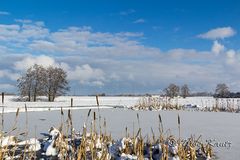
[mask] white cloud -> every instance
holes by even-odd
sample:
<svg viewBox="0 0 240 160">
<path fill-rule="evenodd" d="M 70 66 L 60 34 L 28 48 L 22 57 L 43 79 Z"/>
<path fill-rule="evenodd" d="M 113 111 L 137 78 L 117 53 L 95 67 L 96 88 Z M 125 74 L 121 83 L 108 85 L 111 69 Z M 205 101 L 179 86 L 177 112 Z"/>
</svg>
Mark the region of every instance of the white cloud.
<svg viewBox="0 0 240 160">
<path fill-rule="evenodd" d="M 133 23 L 137 24 L 141 23 L 145 23 L 146 21 L 145 20 L 141 18 L 142 19 L 138 19 L 133 22 Z"/>
<path fill-rule="evenodd" d="M 32 20 L 26 19 L 15 19 L 15 22 L 24 23 L 32 23 Z"/>
<path fill-rule="evenodd" d="M 234 58 L 236 53 L 235 51 L 231 49 L 232 50 L 229 50 L 226 52 L 227 58 Z"/>
<path fill-rule="evenodd" d="M 128 37 L 141 37 L 145 35 L 141 32 L 133 33 L 135 32 L 121 32 L 116 34 L 117 36 Z"/>
<path fill-rule="evenodd" d="M 44 55 L 43 55 L 36 57 L 32 56 L 28 56 L 19 61 L 15 62 L 14 65 L 14 69 L 16 70 L 25 71 L 29 68 L 35 64 L 42 65 L 44 67 L 53 66 L 57 65 L 56 64 L 55 60 L 51 57 Z"/>
<path fill-rule="evenodd" d="M 109 78 L 113 80 L 120 80 L 120 78 L 118 74 L 113 72 L 113 73 L 110 74 Z"/>
<path fill-rule="evenodd" d="M 7 41 L 12 39 L 16 39 L 16 37 L 18 33 L 20 30 L 20 26 L 18 25 L 12 24 L 14 25 L 8 25 L 0 24 L 0 40 L 3 41 Z"/>
<path fill-rule="evenodd" d="M 219 28 L 213 29 L 205 33 L 198 35 L 199 38 L 210 39 L 222 39 L 230 37 L 235 35 L 236 33 L 236 32 L 233 28 L 229 27 L 221 27 L 223 28 Z"/>
<path fill-rule="evenodd" d="M 161 30 L 163 28 L 160 26 L 152 26 L 152 29 L 156 31 Z"/>
<path fill-rule="evenodd" d="M 206 61 L 210 61 L 213 57 L 210 51 L 198 51 L 194 49 L 190 49 L 176 48 L 177 49 L 172 49 L 168 51 L 167 50 L 167 55 L 166 53 L 162 53 L 162 59 L 164 59 L 170 61 L 182 61 L 194 63 L 205 63 Z"/>
<path fill-rule="evenodd" d="M 5 11 L 0 11 L 0 16 L 3 15 L 10 15 L 10 13 Z"/>
<path fill-rule="evenodd" d="M 224 51 L 225 48 L 224 45 L 220 44 L 216 39 L 213 44 L 212 49 L 211 49 L 213 53 L 217 55 Z"/>
<path fill-rule="evenodd" d="M 68 70 L 68 77 L 70 80 L 74 80 L 78 81 L 82 84 L 88 85 L 99 86 L 103 86 L 104 84 L 105 78 L 105 74 L 102 70 L 97 68 L 93 68 L 89 65 L 87 64 L 85 64 L 81 66 L 76 66 L 74 70 Z"/>
<path fill-rule="evenodd" d="M 0 70 L 0 78 L 5 78 L 9 79 L 13 81 L 17 80 L 20 76 L 20 74 L 18 73 L 13 72 L 9 70 Z"/>
<path fill-rule="evenodd" d="M 64 53 L 69 55 L 73 55 L 73 54 L 77 55 L 92 56 L 104 57 L 109 56 L 113 57 L 116 56 L 141 56 L 147 54 L 151 55 L 155 55 L 159 54 L 159 50 L 157 48 L 145 47 L 139 43 L 136 39 L 139 38 L 143 38 L 143 33 L 126 32 L 122 32 L 113 34 L 109 33 L 93 32 L 93 31 L 75 27 L 71 27 L 67 29 L 62 29 L 56 32 L 51 33 L 47 40 L 36 40 L 32 42 L 33 43 L 28 46 L 32 49 L 38 51 L 42 51 L 48 53 Z"/>
<path fill-rule="evenodd" d="M 29 42 L 36 39 L 36 40 L 44 38 L 49 35 L 49 30 L 40 24 L 40 22 L 34 23 L 33 23 L 29 21 L 28 23 L 24 22 L 20 25 L 18 24 L 7 25 L 3 24 L 0 25 L 0 41 L 7 42 L 16 42 L 11 45 L 15 47 L 17 42 L 18 43 Z M 21 20 L 23 21 L 25 20 Z"/>
<path fill-rule="evenodd" d="M 48 41 L 40 40 L 36 40 L 32 42 L 33 43 L 29 45 L 30 48 L 34 50 L 39 50 L 44 51 L 48 53 L 50 52 L 54 52 L 58 50 L 58 49 L 55 45 L 54 43 Z"/>
<path fill-rule="evenodd" d="M 128 14 L 132 14 L 136 12 L 134 9 L 128 9 L 130 10 L 122 11 L 121 10 L 120 15 L 125 16 L 130 15 Z"/>
<path fill-rule="evenodd" d="M 158 48 L 145 45 L 143 39 L 145 38 L 143 33 L 127 32 L 112 33 L 106 32 L 95 32 L 90 26 L 78 27 L 70 27 L 52 32 L 41 21 L 37 22 L 32 21 L 30 22 L 19 21 L 15 24 L 9 25 L 0 24 L 0 43 L 1 41 L 0 52 L 0 77 L 6 77 L 14 82 L 19 72 L 24 71 L 35 63 L 46 66 L 53 65 L 62 67 L 68 74 L 68 79 L 72 82 L 79 82 L 82 86 L 86 86 L 90 88 L 100 87 L 104 90 L 110 90 L 115 87 L 116 90 L 120 92 L 124 89 L 129 90 L 133 87 L 137 92 L 143 90 L 160 89 L 172 82 L 179 84 L 188 83 L 191 87 L 204 86 L 207 90 L 214 85 L 221 79 L 227 83 L 237 82 L 240 75 L 239 53 L 235 50 L 224 52 L 228 48 L 221 44 L 219 40 L 215 40 L 211 49 L 206 51 L 201 51 L 193 49 L 187 49 L 181 48 L 171 49 L 163 52 Z M 216 57 L 213 53 L 220 55 Z M 7 77 L 5 75 L 13 75 Z"/>
<path fill-rule="evenodd" d="M 88 83 L 90 84 L 88 85 L 92 86 L 103 87 L 104 85 L 105 84 L 101 81 L 93 81 Z"/>
<path fill-rule="evenodd" d="M 4 84 L 0 83 L 0 90 L 3 90 L 1 91 L 6 90 L 10 90 L 15 89 L 15 86 L 14 86 L 10 84 L 2 83 Z"/>
<path fill-rule="evenodd" d="M 236 59 L 235 61 L 236 52 L 235 51 L 231 49 L 232 50 L 228 50 L 226 53 L 226 63 L 231 65 L 235 63 Z"/>
</svg>

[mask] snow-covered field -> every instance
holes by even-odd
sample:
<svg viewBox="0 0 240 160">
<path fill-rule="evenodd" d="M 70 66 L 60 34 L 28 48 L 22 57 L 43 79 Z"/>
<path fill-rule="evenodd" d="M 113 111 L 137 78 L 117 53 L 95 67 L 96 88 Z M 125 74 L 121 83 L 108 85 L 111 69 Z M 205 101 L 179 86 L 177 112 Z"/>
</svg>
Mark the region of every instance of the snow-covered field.
<svg viewBox="0 0 240 160">
<path fill-rule="evenodd" d="M 4 102 L 3 107 L 4 105 L 4 112 L 16 112 L 17 108 L 20 108 L 20 112 L 25 110 L 25 104 L 27 107 L 29 112 L 30 111 L 37 111 L 56 110 L 60 110 L 61 108 L 65 109 L 69 109 L 71 105 L 71 97 L 73 100 L 73 105 L 72 109 L 82 109 L 97 108 L 96 97 L 92 96 L 63 96 L 56 98 L 55 102 L 47 102 L 45 98 L 45 101 L 39 100 L 36 102 L 21 102 L 18 100 L 19 96 L 5 96 Z M 124 107 L 128 107 L 132 106 L 137 103 L 140 97 L 99 97 L 99 100 L 100 108 Z"/>
<path fill-rule="evenodd" d="M 141 97 L 99 97 L 99 102 L 101 107 L 100 112 L 102 117 L 106 118 L 108 131 L 115 138 L 123 137 L 125 134 L 125 127 L 127 126 L 132 133 L 133 125 L 135 126 L 135 134 L 137 131 L 137 113 L 139 113 L 141 127 L 145 137 L 147 134 L 151 137 L 151 126 L 155 132 L 158 133 L 158 114 L 160 113 L 162 117 L 165 130 L 170 129 L 171 133 L 178 136 L 177 123 L 177 115 L 180 114 L 181 120 L 181 134 L 182 138 L 188 138 L 192 135 L 198 136 L 202 134 L 203 141 L 208 140 L 212 140 L 215 145 L 220 145 L 222 145 L 214 148 L 219 159 L 226 160 L 234 160 L 239 159 L 240 155 L 240 129 L 239 125 L 240 119 L 240 115 L 237 113 L 211 112 L 178 111 L 135 111 L 124 108 L 112 108 L 116 106 L 130 107 L 137 103 Z M 81 130 L 86 119 L 89 108 L 95 108 L 98 114 L 96 103 L 96 97 L 86 97 L 82 96 L 74 97 L 67 96 L 63 97 L 58 97 L 55 102 L 16 102 L 17 97 L 13 96 L 5 96 L 4 111 L 6 112 L 16 112 L 17 108 L 22 108 L 19 110 L 24 111 L 25 103 L 28 108 L 28 111 L 40 111 L 38 112 L 28 112 L 28 121 L 29 137 L 35 137 L 33 136 L 41 137 L 39 133 L 46 132 L 52 126 L 59 127 L 61 120 L 61 116 L 59 111 L 62 106 L 65 109 L 70 108 L 70 102 L 72 97 L 74 107 L 72 112 L 73 116 L 73 124 L 76 130 Z M 181 105 L 186 104 L 196 105 L 202 107 L 212 107 L 217 101 L 211 97 L 191 97 L 184 99 L 180 98 L 173 100 Z M 13 125 L 15 116 L 15 113 L 4 114 L 4 131 L 9 131 Z M 26 113 L 23 112 L 19 114 L 16 132 L 20 133 L 26 129 Z M 219 102 L 225 104 L 230 103 L 238 107 L 239 99 L 232 99 L 230 100 L 224 99 Z M 228 144 L 231 143 L 229 147 L 222 144 Z M 65 111 L 65 116 L 67 116 L 67 112 Z"/>
<path fill-rule="evenodd" d="M 73 109 L 83 109 L 96 108 L 96 97 L 92 96 L 65 96 L 57 97 L 55 101 L 56 102 L 47 102 L 45 97 L 45 101 L 39 100 L 36 102 L 22 102 L 18 101 L 18 96 L 5 96 L 4 105 L 3 103 L 4 108 L 4 112 L 16 112 L 17 108 L 20 108 L 20 111 L 24 111 L 25 105 L 27 106 L 29 112 L 30 111 L 36 111 L 57 110 L 61 110 L 61 106 L 64 109 L 69 109 L 71 104 L 71 97 L 73 100 Z M 170 101 L 172 104 L 185 105 L 191 104 L 192 106 L 196 105 L 200 108 L 207 107 L 212 107 L 216 105 L 216 103 L 218 103 L 221 108 L 221 106 L 228 107 L 232 107 L 236 108 L 240 107 L 240 99 L 220 99 L 216 102 L 216 99 L 212 97 L 189 97 L 185 98 L 177 98 L 173 99 Z M 103 97 L 99 97 L 99 101 L 100 107 L 101 108 L 123 107 L 128 108 L 135 105 L 136 104 L 140 101 L 142 97 L 129 97 L 105 96 Z M 167 98 L 160 98 L 161 101 L 163 101 Z"/>
<path fill-rule="evenodd" d="M 215 140 L 214 143 L 223 144 L 230 142 L 230 146 L 222 146 L 213 148 L 220 160 L 237 160 L 240 156 L 240 140 L 239 136 L 240 130 L 239 126 L 240 118 L 239 114 L 235 113 L 213 112 L 200 112 L 178 111 L 137 111 L 122 109 L 101 109 L 100 111 L 102 118 L 106 118 L 107 124 L 107 129 L 112 135 L 115 138 L 123 137 L 125 134 L 125 126 L 129 128 L 130 133 L 132 133 L 134 123 L 135 133 L 136 134 L 138 126 L 137 119 L 137 113 L 139 114 L 140 120 L 140 126 L 143 132 L 143 136 L 147 135 L 151 136 L 151 126 L 155 133 L 158 134 L 158 114 L 161 114 L 165 131 L 170 128 L 171 133 L 178 136 L 177 119 L 177 115 L 180 114 L 181 120 L 181 138 L 188 138 L 192 135 L 198 136 L 202 135 L 203 140 Z M 61 115 L 59 111 L 47 111 L 43 112 L 28 112 L 29 136 L 32 137 L 36 136 L 41 137 L 39 133 L 44 132 L 46 133 L 51 126 L 60 127 Z M 82 130 L 83 125 L 86 119 L 89 110 L 72 110 L 74 128 L 78 131 Z M 10 130 L 14 123 L 15 113 L 4 114 L 5 131 Z M 16 132 L 20 133 L 20 132 L 25 130 L 25 113 L 20 113 L 18 120 Z M 67 110 L 64 114 L 66 121 L 67 115 Z M 97 114 L 99 111 L 95 110 Z"/>
</svg>

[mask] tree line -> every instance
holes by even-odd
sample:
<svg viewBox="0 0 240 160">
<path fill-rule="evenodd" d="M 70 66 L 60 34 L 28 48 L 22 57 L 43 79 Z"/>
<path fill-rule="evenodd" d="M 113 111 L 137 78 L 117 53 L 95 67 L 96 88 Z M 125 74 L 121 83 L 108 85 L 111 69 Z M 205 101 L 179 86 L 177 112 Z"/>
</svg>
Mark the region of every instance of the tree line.
<svg viewBox="0 0 240 160">
<path fill-rule="evenodd" d="M 50 66 L 46 68 L 40 65 L 35 64 L 26 71 L 17 81 L 17 85 L 21 96 L 23 97 L 27 97 L 28 102 L 29 101 L 36 101 L 38 96 L 46 96 L 48 97 L 48 101 L 54 101 L 57 96 L 64 95 L 70 89 L 68 83 L 67 78 L 67 74 L 62 68 L 58 67 Z M 191 94 L 188 85 L 186 84 L 179 86 L 173 83 L 172 82 L 169 86 L 164 89 L 165 96 L 167 96 L 171 98 L 179 96 L 181 96 L 185 98 L 189 96 L 193 96 L 195 94 Z M 214 94 L 207 94 L 218 98 L 238 98 L 240 97 L 240 93 L 238 92 L 236 93 L 230 92 L 229 87 L 224 83 L 219 83 L 221 84 L 217 84 Z M 205 91 L 203 95 L 206 95 Z M 199 94 L 194 93 L 197 95 Z"/>
<path fill-rule="evenodd" d="M 181 97 L 185 98 L 190 95 L 190 90 L 187 84 L 184 84 L 184 85 L 180 87 L 177 85 L 172 83 L 171 85 L 170 83 L 168 87 L 164 89 L 165 95 L 171 98 L 179 96 L 183 96 Z"/>
<path fill-rule="evenodd" d="M 209 93 L 205 92 L 195 93 L 190 94 L 190 90 L 187 84 L 184 84 L 184 85 L 180 87 L 178 85 L 171 83 L 168 87 L 164 89 L 165 95 L 171 98 L 179 96 L 182 96 L 184 98 L 188 96 L 199 96 L 197 95 L 204 96 L 212 96 L 216 98 L 240 98 L 240 92 L 236 92 L 236 93 L 230 91 L 229 87 L 224 83 L 220 83 L 216 85 L 215 91 L 214 94 Z"/>
<path fill-rule="evenodd" d="M 35 64 L 35 65 L 29 68 L 26 72 L 26 73 L 21 76 L 17 81 L 18 85 L 17 85 L 21 96 L 23 97 L 27 97 L 28 102 L 29 101 L 36 101 L 38 96 L 46 96 L 48 97 L 48 101 L 54 101 L 56 97 L 65 94 L 69 89 L 67 78 L 67 74 L 66 73 L 62 68 L 58 67 L 48 66 L 50 67 L 44 68 L 43 66 Z"/>
<path fill-rule="evenodd" d="M 220 83 L 222 84 L 218 84 L 216 87 L 215 94 L 213 96 L 217 98 L 240 98 L 240 92 L 231 92 L 229 88 L 225 83 Z"/>
</svg>

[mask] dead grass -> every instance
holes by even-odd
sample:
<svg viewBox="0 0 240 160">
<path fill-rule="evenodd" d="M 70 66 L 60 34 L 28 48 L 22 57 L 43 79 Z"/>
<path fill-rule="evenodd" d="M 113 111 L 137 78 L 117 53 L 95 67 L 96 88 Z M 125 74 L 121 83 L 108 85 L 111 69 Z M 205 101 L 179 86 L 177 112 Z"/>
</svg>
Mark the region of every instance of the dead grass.
<svg viewBox="0 0 240 160">
<path fill-rule="evenodd" d="M 211 107 L 210 102 L 201 100 L 202 101 L 201 108 L 197 107 L 198 106 L 192 108 L 188 108 L 183 105 L 178 104 L 178 99 L 174 101 L 171 100 L 173 99 L 166 97 L 141 97 L 137 104 L 131 107 L 131 109 L 136 110 L 151 110 L 149 111 L 156 110 L 188 110 L 195 111 L 214 112 L 224 112 L 239 113 L 240 111 L 240 100 L 236 99 L 226 99 L 216 98 Z"/>
<path fill-rule="evenodd" d="M 49 134 L 55 133 L 47 139 L 36 139 L 35 144 L 25 143 L 25 145 L 19 145 L 22 140 L 17 139 L 24 133 L 26 134 L 29 132 L 27 126 L 25 131 L 14 135 L 13 133 L 17 128 L 17 121 L 19 113 L 19 108 L 16 113 L 12 129 L 6 133 L 2 132 L 0 135 L 0 159 L 38 159 L 44 157 L 58 157 L 58 159 L 97 160 L 107 160 L 121 158 L 137 159 L 141 160 L 146 159 L 158 159 L 167 160 L 170 158 L 178 158 L 182 160 L 193 160 L 212 157 L 213 155 L 212 147 L 208 144 L 203 143 L 200 141 L 201 137 L 191 137 L 186 140 L 181 138 L 181 121 L 180 116 L 177 117 L 176 122 L 179 132 L 178 136 L 169 135 L 169 132 L 164 130 L 161 115 L 158 116 L 159 122 L 158 129 L 159 127 L 159 132 L 155 132 L 151 128 L 151 135 L 146 137 L 142 137 L 142 130 L 140 122 L 141 117 L 137 113 L 138 128 L 135 134 L 135 129 L 133 126 L 133 132 L 131 135 L 127 126 L 125 129 L 125 136 L 118 140 L 113 140 L 110 133 L 107 130 L 107 121 L 101 118 L 99 110 L 97 119 L 97 113 L 89 110 L 85 122 L 79 122 L 85 124 L 79 133 L 74 129 L 71 110 L 68 110 L 66 121 L 64 118 L 64 113 L 62 108 L 60 112 L 61 120 L 59 128 L 52 128 L 49 130 Z M 56 155 L 43 155 L 47 153 L 42 149 L 39 150 L 29 149 L 38 143 L 37 141 L 44 145 L 48 142 L 53 142 L 53 148 L 56 149 Z M 25 107 L 26 117 L 26 126 L 28 125 L 27 106 Z M 91 116 L 93 116 L 93 121 L 87 127 L 88 121 Z M 99 120 L 99 127 L 95 126 Z"/>
</svg>

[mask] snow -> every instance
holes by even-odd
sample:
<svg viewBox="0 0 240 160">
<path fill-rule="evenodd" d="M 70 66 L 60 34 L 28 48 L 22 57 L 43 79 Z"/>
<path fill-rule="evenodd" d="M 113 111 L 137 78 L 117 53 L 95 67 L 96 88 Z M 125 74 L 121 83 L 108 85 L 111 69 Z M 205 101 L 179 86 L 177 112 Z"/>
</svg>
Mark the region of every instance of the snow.
<svg viewBox="0 0 240 160">
<path fill-rule="evenodd" d="M 0 139 L 0 141 L 1 147 L 4 148 L 5 146 L 14 145 L 16 144 L 16 138 L 13 136 L 7 136 Z"/>
<path fill-rule="evenodd" d="M 158 114 L 160 113 L 162 117 L 164 130 L 174 135 L 178 136 L 177 117 L 179 113 L 181 121 L 181 138 L 188 138 L 192 136 L 198 137 L 202 134 L 202 141 L 208 140 L 212 140 L 214 147 L 213 148 L 220 160 L 228 159 L 229 160 L 239 159 L 240 155 L 240 140 L 239 136 L 240 130 L 239 126 L 240 118 L 239 113 L 211 112 L 183 111 L 135 111 L 124 108 L 112 108 L 116 106 L 130 107 L 137 103 L 141 97 L 99 97 L 100 106 L 100 111 L 102 119 L 106 118 L 107 126 L 107 132 L 112 134 L 113 138 L 119 139 L 125 135 L 125 128 L 128 127 L 129 133 L 133 133 L 133 127 L 134 129 L 135 135 L 138 129 L 137 113 L 139 114 L 140 122 L 140 126 L 142 129 L 143 136 L 151 135 L 151 126 L 156 134 L 158 134 Z M 92 113 L 95 111 L 98 115 L 98 110 L 96 104 L 96 97 L 80 96 L 71 97 L 73 96 L 58 97 L 55 102 L 15 102 L 16 96 L 6 96 L 4 106 L 5 112 L 15 112 L 19 106 L 21 112 L 17 120 L 17 129 L 14 133 L 20 133 L 27 128 L 30 130 L 28 137 L 35 137 L 35 132 L 37 137 L 41 137 L 40 133 L 47 130 L 52 127 L 59 127 L 61 122 L 61 114 L 58 110 L 62 107 L 65 109 L 72 108 L 72 113 L 73 125 L 76 131 L 81 131 L 85 121 L 88 129 L 92 120 Z M 185 99 L 181 98 L 177 98 L 172 101 L 172 103 L 178 103 L 179 105 L 188 104 L 196 105 L 202 107 L 211 107 L 216 104 L 216 100 L 211 97 L 189 97 Z M 4 114 L 4 131 L 9 131 L 14 124 L 15 113 Z M 231 104 L 238 108 L 239 99 L 220 99 L 219 102 L 224 105 Z M 93 108 L 89 121 L 86 122 L 89 108 Z M 24 111 L 25 103 L 28 108 L 28 111 L 40 111 L 38 112 L 28 112 L 28 116 Z M 71 108 L 70 105 L 71 98 L 73 98 L 73 103 L 75 107 Z M 64 120 L 67 120 L 67 111 L 64 111 Z M 227 142 L 230 142 L 229 146 L 219 145 Z M 26 117 L 28 117 L 28 125 L 26 128 Z"/>
<path fill-rule="evenodd" d="M 25 110 L 25 105 L 27 106 L 27 110 L 30 111 L 39 111 L 56 110 L 60 110 L 61 108 L 66 109 L 88 109 L 93 108 L 91 109 L 97 108 L 96 97 L 94 96 L 63 96 L 57 97 L 55 101 L 53 102 L 47 102 L 45 97 L 44 102 L 43 100 L 39 100 L 36 102 L 23 102 L 19 101 L 19 97 L 17 96 L 5 96 L 4 102 L 3 107 L 4 105 L 4 111 L 5 113 L 12 112 L 16 112 L 18 107 L 19 109 L 20 107 L 20 112 L 24 112 Z M 106 96 L 108 97 L 99 97 L 99 100 L 100 108 L 108 108 L 117 107 L 129 107 L 134 105 L 138 101 L 140 97 L 110 97 Z M 71 97 L 73 100 L 73 107 L 69 107 L 71 106 Z"/>
<path fill-rule="evenodd" d="M 29 145 L 27 152 L 28 151 L 39 151 L 41 149 L 41 145 L 39 141 L 37 141 L 39 140 L 35 138 L 31 138 L 31 139 L 23 141 L 17 143 L 17 145 L 24 146 L 25 145 Z"/>
<path fill-rule="evenodd" d="M 213 148 L 219 158 L 223 160 L 225 159 L 232 160 L 237 159 L 240 155 L 240 140 L 239 136 L 240 130 L 239 126 L 240 118 L 239 113 L 211 112 L 200 112 L 178 111 L 137 111 L 122 109 L 100 109 L 101 117 L 106 119 L 107 125 L 107 132 L 111 134 L 115 139 L 122 138 L 125 134 L 125 127 L 128 127 L 130 135 L 133 133 L 133 125 L 135 129 L 135 135 L 138 129 L 137 114 L 139 114 L 140 122 L 140 126 L 142 129 L 143 138 L 148 135 L 151 136 L 151 126 L 156 134 L 158 134 L 158 114 L 161 114 L 163 123 L 164 131 L 178 136 L 177 117 L 179 113 L 181 121 L 181 136 L 183 139 L 193 136 L 197 137 L 202 135 L 202 141 L 214 139 L 216 143 L 224 143 L 228 141 L 231 143 L 229 147 L 225 146 Z M 47 111 L 43 112 L 29 112 L 28 115 L 29 122 L 28 126 L 29 130 L 29 137 L 35 137 L 35 131 L 37 137 L 41 137 L 40 132 L 46 131 L 53 126 L 59 127 L 61 122 L 61 115 L 59 111 Z M 82 131 L 83 125 L 86 119 L 89 110 L 73 110 L 72 113 L 73 125 L 76 131 Z M 15 113 L 4 114 L 4 130 L 9 131 L 14 123 L 13 121 L 15 117 Z M 25 123 L 26 117 L 26 113 L 20 113 L 18 119 L 17 128 L 16 132 L 19 133 L 26 129 Z M 64 119 L 67 120 L 67 111 L 64 111 Z M 92 110 L 92 113 L 95 111 L 98 115 L 98 109 Z M 89 128 L 91 121 L 91 120 L 86 124 Z M 90 118 L 92 119 L 92 114 Z"/>
<path fill-rule="evenodd" d="M 46 98 L 42 98 L 36 102 L 24 102 L 18 101 L 19 97 L 17 96 L 5 96 L 4 105 L 3 103 L 5 113 L 10 112 L 16 112 L 19 107 L 21 112 L 25 112 L 25 104 L 28 111 L 39 111 L 56 110 L 60 110 L 61 108 L 66 109 L 92 109 L 97 108 L 96 97 L 94 96 L 63 96 L 57 97 L 54 102 L 47 102 Z M 240 99 L 220 99 L 216 102 L 216 99 L 212 97 L 191 97 L 183 98 L 179 97 L 179 98 L 170 99 L 170 103 L 174 104 L 183 105 L 196 106 L 200 108 L 206 107 L 210 107 L 216 106 L 217 103 L 221 107 L 232 107 L 236 108 L 240 107 Z M 134 97 L 112 96 L 100 96 L 99 99 L 100 108 L 104 108 L 123 107 L 128 108 L 138 104 L 143 97 Z M 159 101 L 166 101 L 166 98 L 157 96 L 154 98 L 158 98 Z M 71 107 L 71 97 L 73 100 L 73 107 Z"/>
<path fill-rule="evenodd" d="M 170 98 L 156 96 L 155 98 L 154 96 L 153 99 L 156 98 L 161 102 L 165 102 L 181 106 L 185 105 L 185 107 L 191 106 L 191 107 L 195 106 L 199 108 L 203 108 L 206 107 L 211 108 L 216 106 L 217 105 L 219 106 L 217 107 L 222 107 L 224 108 L 231 107 L 236 109 L 240 107 L 240 98 L 217 98 L 219 99 L 212 97 L 188 97 L 184 98 L 180 97 L 176 97 L 172 99 L 168 99 Z"/>
</svg>

